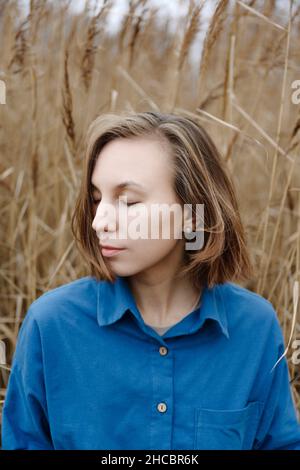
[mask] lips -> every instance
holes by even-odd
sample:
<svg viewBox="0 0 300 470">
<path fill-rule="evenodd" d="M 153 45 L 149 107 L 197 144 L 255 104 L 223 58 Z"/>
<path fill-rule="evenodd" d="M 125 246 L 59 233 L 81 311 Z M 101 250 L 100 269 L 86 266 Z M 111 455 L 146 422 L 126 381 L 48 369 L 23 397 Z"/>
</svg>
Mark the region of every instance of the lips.
<svg viewBox="0 0 300 470">
<path fill-rule="evenodd" d="M 102 255 L 106 257 L 111 257 L 120 253 L 125 250 L 125 248 L 121 248 L 113 247 L 109 245 L 104 245 L 100 244 Z"/>
<path fill-rule="evenodd" d="M 121 250 L 125 248 L 110 246 L 111 245 L 106 245 L 100 244 L 101 248 L 109 250 Z"/>
</svg>

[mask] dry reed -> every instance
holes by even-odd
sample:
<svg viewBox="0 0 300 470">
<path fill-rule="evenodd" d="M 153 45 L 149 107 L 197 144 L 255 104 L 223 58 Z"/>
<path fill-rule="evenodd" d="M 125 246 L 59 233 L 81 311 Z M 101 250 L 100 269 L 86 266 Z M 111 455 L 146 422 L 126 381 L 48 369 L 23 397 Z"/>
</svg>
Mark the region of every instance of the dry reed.
<svg viewBox="0 0 300 470">
<path fill-rule="evenodd" d="M 104 2 L 98 13 L 92 9 L 89 2 L 81 13 L 72 13 L 71 2 L 30 1 L 29 14 L 24 14 L 17 0 L 0 1 L 0 78 L 5 81 L 7 89 L 6 105 L 0 105 L 0 185 L 2 218 L 0 252 L 1 303 L 0 338 L 7 346 L 7 363 L 0 366 L 1 394 L 0 399 L 3 404 L 12 356 L 21 322 L 31 302 L 48 289 L 86 275 L 85 267 L 73 245 L 69 222 L 80 180 L 84 135 L 90 121 L 99 113 L 124 109 L 140 110 L 155 109 L 179 111 L 204 124 L 215 140 L 228 164 L 237 188 L 240 206 L 257 275 L 244 286 L 263 295 L 273 303 L 283 328 L 295 401 L 300 411 L 299 369 L 291 362 L 293 341 L 300 333 L 298 304 L 295 295 L 300 277 L 300 105 L 293 104 L 291 83 L 299 77 L 300 6 L 295 4 L 283 10 L 280 1 L 186 1 L 187 11 L 175 27 L 152 6 L 150 1 L 132 0 L 117 32 L 113 35 L 107 31 L 108 17 L 116 11 L 116 2 Z M 201 57 L 199 33 L 205 33 L 204 7 L 208 2 L 216 6 L 207 26 Z"/>
</svg>

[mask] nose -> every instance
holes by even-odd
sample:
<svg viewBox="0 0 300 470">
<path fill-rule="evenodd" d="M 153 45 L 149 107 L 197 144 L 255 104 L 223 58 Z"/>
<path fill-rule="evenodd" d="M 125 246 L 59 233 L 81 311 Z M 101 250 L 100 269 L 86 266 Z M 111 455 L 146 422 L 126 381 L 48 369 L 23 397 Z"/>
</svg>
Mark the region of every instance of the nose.
<svg viewBox="0 0 300 470">
<path fill-rule="evenodd" d="M 98 236 L 103 232 L 112 231 L 116 231 L 116 216 L 115 211 L 113 206 L 105 204 L 99 203 L 96 212 L 95 216 L 92 223 L 92 228 L 97 232 Z"/>
</svg>

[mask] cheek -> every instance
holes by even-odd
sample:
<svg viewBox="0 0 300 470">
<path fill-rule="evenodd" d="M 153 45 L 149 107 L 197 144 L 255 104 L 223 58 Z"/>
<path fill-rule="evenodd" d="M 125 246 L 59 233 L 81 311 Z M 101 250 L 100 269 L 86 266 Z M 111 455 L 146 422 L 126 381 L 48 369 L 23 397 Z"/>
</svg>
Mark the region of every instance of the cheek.
<svg viewBox="0 0 300 470">
<path fill-rule="evenodd" d="M 161 223 L 166 225 L 165 233 L 169 233 L 170 238 L 178 240 L 178 239 L 182 238 L 182 233 L 183 223 L 182 214 L 176 214 L 172 212 L 171 211 L 170 217 L 163 218 Z"/>
<path fill-rule="evenodd" d="M 140 264 L 141 262 L 145 268 L 146 267 L 156 263 L 163 258 L 173 251 L 175 247 L 178 240 L 166 239 L 138 239 L 132 243 L 132 252 L 134 252 L 135 257 L 135 261 Z"/>
<path fill-rule="evenodd" d="M 129 243 L 136 245 L 138 243 L 144 246 L 147 244 L 147 246 L 151 247 L 153 241 L 153 249 L 161 249 L 168 248 L 168 246 L 174 246 L 174 240 L 177 241 L 182 238 L 182 232 L 183 224 L 181 212 L 173 213 L 155 212 L 155 207 L 151 213 L 151 208 L 147 207 L 143 210 L 139 211 L 137 216 L 134 206 L 128 209 L 127 214 L 127 223 L 128 221 L 127 232 Z M 163 242 L 162 244 L 157 242 Z"/>
</svg>

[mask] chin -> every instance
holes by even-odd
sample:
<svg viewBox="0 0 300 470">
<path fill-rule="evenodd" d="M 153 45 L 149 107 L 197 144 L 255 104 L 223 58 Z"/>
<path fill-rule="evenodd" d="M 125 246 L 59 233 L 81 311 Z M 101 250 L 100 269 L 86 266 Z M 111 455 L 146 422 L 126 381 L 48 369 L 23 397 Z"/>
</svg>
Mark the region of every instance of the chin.
<svg viewBox="0 0 300 470">
<path fill-rule="evenodd" d="M 131 268 L 125 265 L 125 262 L 123 266 L 122 267 L 120 262 L 119 266 L 117 262 L 115 264 L 112 260 L 109 264 L 111 269 L 115 275 L 125 277 L 134 275 L 142 271 L 136 267 L 133 267 Z"/>
</svg>

